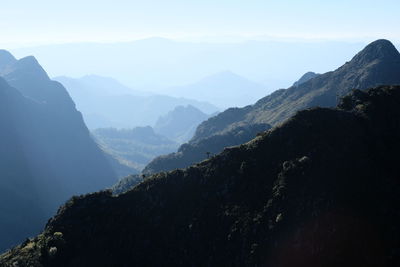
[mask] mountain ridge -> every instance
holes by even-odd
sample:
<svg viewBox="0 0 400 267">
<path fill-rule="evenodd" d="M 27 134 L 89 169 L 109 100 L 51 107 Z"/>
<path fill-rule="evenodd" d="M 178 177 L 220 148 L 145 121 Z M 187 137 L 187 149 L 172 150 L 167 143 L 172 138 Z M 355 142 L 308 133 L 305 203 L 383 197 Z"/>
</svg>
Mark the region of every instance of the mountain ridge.
<svg viewBox="0 0 400 267">
<path fill-rule="evenodd" d="M 276 91 L 270 95 L 258 100 L 255 104 L 250 107 L 246 107 L 240 110 L 243 115 L 239 119 L 232 123 L 228 123 L 225 127 L 236 124 L 243 124 L 255 122 L 258 123 L 262 122 L 274 125 L 286 119 L 296 111 L 305 108 L 314 106 L 331 107 L 336 105 L 339 97 L 343 96 L 352 89 L 364 89 L 380 85 L 389 84 L 400 84 L 400 54 L 390 41 L 382 39 L 373 42 L 365 47 L 364 49 L 355 55 L 351 61 L 346 63 L 334 71 L 329 72 L 320 75 L 296 87 Z M 212 128 L 212 122 L 205 121 L 197 130 L 193 140 L 203 137 L 204 134 L 210 135 L 208 127 Z M 395 56 L 387 58 L 386 54 L 391 54 Z M 233 112 L 229 108 L 226 113 Z M 225 116 L 225 114 L 221 113 L 217 116 Z"/>
<path fill-rule="evenodd" d="M 208 139 L 216 139 L 212 136 L 223 134 L 233 133 L 236 128 L 251 128 L 251 125 L 266 125 L 265 131 L 268 127 L 278 125 L 300 110 L 316 106 L 325 107 L 332 107 L 336 105 L 339 99 L 353 89 L 363 89 L 386 84 L 400 84 L 400 54 L 388 40 L 378 40 L 368 45 L 354 56 L 352 60 L 333 71 L 321 74 L 298 85 L 276 91 L 269 95 L 258 100 L 255 104 L 240 108 L 230 108 L 205 121 L 198 126 L 192 139 L 185 146 L 188 151 L 198 150 L 198 143 L 203 144 L 200 155 L 189 154 L 185 156 L 181 151 L 154 159 L 144 170 L 153 171 L 166 171 L 189 166 L 199 160 L 206 159 L 206 152 L 212 149 L 206 145 Z M 258 132 L 254 132 L 241 142 L 250 141 Z M 225 143 L 225 145 L 238 145 L 238 143 Z M 191 163 L 184 166 L 182 162 Z"/>
</svg>

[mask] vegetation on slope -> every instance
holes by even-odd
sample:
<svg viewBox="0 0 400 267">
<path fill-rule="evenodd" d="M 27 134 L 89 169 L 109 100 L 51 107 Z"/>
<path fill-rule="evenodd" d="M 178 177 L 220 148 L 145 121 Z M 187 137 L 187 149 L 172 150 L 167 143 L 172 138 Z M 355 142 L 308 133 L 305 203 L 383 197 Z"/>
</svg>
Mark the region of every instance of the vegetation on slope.
<svg viewBox="0 0 400 267">
<path fill-rule="evenodd" d="M 254 124 L 243 127 L 237 127 L 231 130 L 227 131 L 202 139 L 195 143 L 187 143 L 180 146 L 178 152 L 162 156 L 157 157 L 150 162 L 144 169 L 142 172 L 147 175 L 148 174 L 172 170 L 180 168 L 184 168 L 220 153 L 224 148 L 242 144 L 254 138 L 256 134 L 271 128 L 271 126 L 267 124 Z"/>
<path fill-rule="evenodd" d="M 355 91 L 344 99 L 337 109 L 319 108 L 301 111 L 283 124 L 259 136 L 249 143 L 228 149 L 206 161 L 183 170 L 156 174 L 127 193 L 114 197 L 107 191 L 71 199 L 47 225 L 44 233 L 0 256 L 1 266 L 218 266 L 400 266 L 400 232 L 398 228 L 400 221 L 398 196 L 400 192 L 398 154 L 400 147 L 400 86 L 386 86 L 366 91 Z"/>
</svg>

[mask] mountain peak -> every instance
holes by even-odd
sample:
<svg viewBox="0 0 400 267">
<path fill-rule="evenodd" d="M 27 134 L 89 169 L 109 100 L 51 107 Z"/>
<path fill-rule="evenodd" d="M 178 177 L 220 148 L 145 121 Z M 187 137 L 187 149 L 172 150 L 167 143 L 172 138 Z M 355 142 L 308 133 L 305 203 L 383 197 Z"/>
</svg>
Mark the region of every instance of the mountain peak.
<svg viewBox="0 0 400 267">
<path fill-rule="evenodd" d="M 314 78 L 320 75 L 321 74 L 318 74 L 314 72 L 308 71 L 310 72 L 305 73 L 300 79 L 293 84 L 293 86 L 298 86 L 308 81 L 309 80 Z"/>
<path fill-rule="evenodd" d="M 6 50 L 0 50 L 0 69 L 17 61 L 13 55 L 9 52 Z"/>
<path fill-rule="evenodd" d="M 45 71 L 34 56 L 29 56 L 22 58 L 15 63 L 13 71 L 17 70 L 22 71 L 26 74 L 27 73 L 34 74 L 35 79 L 41 79 L 48 80 L 50 79 Z"/>
<path fill-rule="evenodd" d="M 18 59 L 18 63 L 19 65 L 28 66 L 35 66 L 39 65 L 38 61 L 37 60 L 34 56 L 29 56 L 22 58 L 19 60 Z"/>
<path fill-rule="evenodd" d="M 360 52 L 353 58 L 352 62 L 359 64 L 365 64 L 377 60 L 385 60 L 391 61 L 400 60 L 400 54 L 393 44 L 388 40 L 380 39 L 373 42 L 368 45 Z"/>
</svg>

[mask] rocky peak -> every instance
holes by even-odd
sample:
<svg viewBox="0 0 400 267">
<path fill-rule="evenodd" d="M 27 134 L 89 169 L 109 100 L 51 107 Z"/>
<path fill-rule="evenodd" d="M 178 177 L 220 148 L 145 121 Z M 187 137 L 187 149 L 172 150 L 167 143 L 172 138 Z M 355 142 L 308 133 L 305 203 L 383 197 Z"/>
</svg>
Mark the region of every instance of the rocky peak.
<svg viewBox="0 0 400 267">
<path fill-rule="evenodd" d="M 365 65 L 373 62 L 377 60 L 382 61 L 387 61 L 391 62 L 396 61 L 400 61 L 400 54 L 395 47 L 390 41 L 383 39 L 374 41 L 367 46 L 353 58 L 351 62 L 360 65 Z"/>
<path fill-rule="evenodd" d="M 5 50 L 0 50 L 0 74 L 2 73 L 4 68 L 9 65 L 15 63 L 17 61 L 13 55 L 9 52 Z"/>
</svg>

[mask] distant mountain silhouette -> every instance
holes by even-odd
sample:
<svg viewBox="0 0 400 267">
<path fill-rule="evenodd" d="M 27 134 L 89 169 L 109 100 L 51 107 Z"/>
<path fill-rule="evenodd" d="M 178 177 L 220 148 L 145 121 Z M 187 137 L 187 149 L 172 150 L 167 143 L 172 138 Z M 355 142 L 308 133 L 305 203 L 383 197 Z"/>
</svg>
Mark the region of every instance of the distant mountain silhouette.
<svg viewBox="0 0 400 267">
<path fill-rule="evenodd" d="M 267 91 L 263 85 L 253 82 L 230 71 L 224 71 L 204 78 L 195 83 L 177 87 L 169 88 L 166 92 L 175 96 L 196 99 L 208 102 L 222 108 L 233 107 L 242 107 L 253 103 L 267 93 Z"/>
<path fill-rule="evenodd" d="M 146 95 L 146 93 L 136 90 L 130 88 L 122 84 L 116 80 L 112 78 L 95 75 L 87 75 L 80 78 L 76 79 L 64 76 L 53 77 L 55 78 L 53 79 L 63 84 L 68 89 L 70 94 L 74 96 L 84 97 L 88 93 L 95 94 L 110 96 L 115 95 L 124 95 L 128 94 L 141 95 Z"/>
<path fill-rule="evenodd" d="M 77 43 L 48 45 L 13 49 L 14 54 L 21 57 L 27 55 L 36 55 L 52 72 L 72 77 L 86 75 L 88 70 L 99 75 L 113 77 L 134 88 L 141 88 L 163 94 L 165 88 L 192 84 L 207 76 L 212 75 L 225 70 L 229 70 L 258 83 L 262 82 L 265 87 L 266 91 L 256 99 L 244 104 L 252 104 L 258 99 L 270 93 L 275 89 L 288 87 L 303 73 L 309 70 L 322 70 L 333 69 L 350 58 L 365 46 L 364 42 L 331 41 L 317 42 L 301 41 L 293 42 L 285 40 L 252 40 L 240 42 L 230 42 L 225 43 L 178 41 L 161 38 L 149 38 L 132 42 L 108 43 Z"/>
<path fill-rule="evenodd" d="M 116 176 L 102 152 L 92 140 L 79 112 L 75 109 L 75 105 L 62 85 L 49 79 L 46 73 L 33 56 L 17 60 L 5 51 L 0 51 L 0 58 L 0 105 L 1 109 L 0 122 L 2 129 L 1 133 L 0 170 L 1 179 L 0 194 L 0 251 L 5 249 L 27 237 L 37 233 L 49 216 L 55 213 L 57 206 L 73 195 L 96 191 L 112 185 L 116 180 Z"/>
<path fill-rule="evenodd" d="M 278 90 L 258 101 L 253 105 L 242 108 L 230 108 L 207 120 L 199 125 L 194 136 L 185 147 L 189 151 L 194 151 L 200 142 L 205 145 L 197 155 L 190 153 L 186 155 L 179 148 L 178 153 L 162 156 L 155 159 L 146 166 L 145 171 L 152 172 L 164 171 L 187 167 L 191 164 L 206 158 L 205 152 L 213 149 L 204 140 L 218 136 L 222 133 L 226 134 L 231 131 L 235 132 L 237 127 L 241 128 L 254 129 L 251 125 L 264 125 L 268 129 L 267 125 L 277 125 L 294 114 L 298 110 L 316 106 L 327 107 L 334 107 L 341 96 L 346 94 L 353 89 L 365 89 L 379 85 L 392 84 L 400 84 L 400 54 L 389 40 L 377 40 L 366 47 L 351 60 L 336 70 L 322 74 L 290 88 Z M 240 140 L 243 142 L 248 141 L 254 137 L 257 132 L 247 133 L 247 140 Z M 238 144 L 224 141 L 225 146 Z M 215 146 L 222 150 L 222 146 Z M 261 129 L 256 127 L 257 131 Z"/>
<path fill-rule="evenodd" d="M 196 129 L 198 125 L 209 117 L 209 116 L 198 109 L 190 105 L 186 106 L 178 106 L 173 110 L 169 112 L 164 116 L 159 117 L 154 127 L 155 132 L 159 134 L 163 135 L 179 143 L 183 143 L 189 141 L 193 136 Z"/>
<path fill-rule="evenodd" d="M 217 156 L 183 170 L 156 174 L 129 191 L 116 197 L 107 191 L 73 198 L 60 208 L 58 214 L 50 220 L 42 234 L 26 241 L 14 249 L 0 256 L 0 265 L 5 266 L 65 266 L 273 266 L 281 267 L 400 266 L 399 196 L 400 192 L 398 154 L 400 147 L 400 86 L 383 86 L 369 91 L 356 90 L 342 101 L 338 108 L 317 108 L 300 111 L 284 123 L 260 135 L 249 143 L 227 149 Z"/>
<path fill-rule="evenodd" d="M 145 93 L 132 90 L 122 85 L 117 81 L 110 78 L 106 78 L 92 75 L 92 76 L 75 79 L 64 77 L 56 78 L 67 87 L 66 88 L 76 103 L 77 109 L 81 111 L 84 117 L 86 123 L 90 129 L 114 127 L 112 128 L 132 128 L 138 126 L 154 125 L 159 117 L 174 109 L 178 105 L 191 105 L 208 114 L 216 112 L 219 109 L 208 103 L 189 99 L 172 97 L 163 95 L 145 95 Z"/>
</svg>

